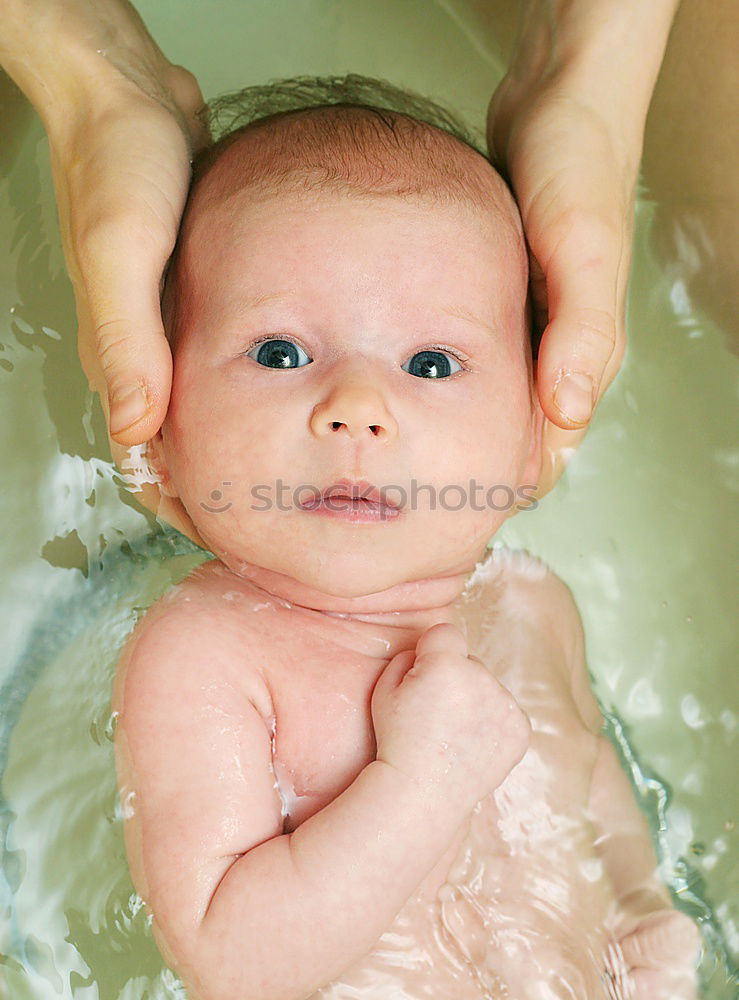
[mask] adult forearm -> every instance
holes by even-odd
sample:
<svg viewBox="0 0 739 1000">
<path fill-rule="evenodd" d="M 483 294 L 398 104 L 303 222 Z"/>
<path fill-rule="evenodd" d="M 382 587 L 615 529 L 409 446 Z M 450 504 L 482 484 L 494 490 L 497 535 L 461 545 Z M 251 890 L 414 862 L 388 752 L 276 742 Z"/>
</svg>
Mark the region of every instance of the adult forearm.
<svg viewBox="0 0 739 1000">
<path fill-rule="evenodd" d="M 288 836 L 277 837 L 251 850 L 232 865 L 216 891 L 194 942 L 182 942 L 179 973 L 200 1000 L 303 1000 L 368 953 L 411 895 L 453 842 L 465 817 L 451 803 L 434 800 L 413 791 L 407 778 L 384 763 L 376 761 L 368 765 L 345 792 Z"/>
<path fill-rule="evenodd" d="M 511 70 L 529 80 L 533 77 L 551 77 L 563 81 L 566 98 L 592 107 L 602 117 L 610 121 L 629 147 L 641 149 L 644 122 L 679 0 L 525 0 L 519 34 Z"/>
<path fill-rule="evenodd" d="M 39 111 L 53 102 L 58 91 L 51 81 L 54 72 L 59 73 L 59 65 L 55 67 L 49 42 L 58 32 L 58 8 L 52 3 L 45 4 L 37 0 L 0 0 L 0 64 Z M 58 52 L 58 61 L 63 61 L 63 51 Z"/>
<path fill-rule="evenodd" d="M 25 94 L 40 115 L 48 132 L 63 125 L 76 114 L 84 114 L 89 103 L 105 104 L 106 84 L 111 74 L 122 74 L 142 90 L 166 106 L 174 105 L 166 77 L 172 66 L 151 37 L 136 10 L 125 0 L 0 0 L 0 64 Z"/>
</svg>

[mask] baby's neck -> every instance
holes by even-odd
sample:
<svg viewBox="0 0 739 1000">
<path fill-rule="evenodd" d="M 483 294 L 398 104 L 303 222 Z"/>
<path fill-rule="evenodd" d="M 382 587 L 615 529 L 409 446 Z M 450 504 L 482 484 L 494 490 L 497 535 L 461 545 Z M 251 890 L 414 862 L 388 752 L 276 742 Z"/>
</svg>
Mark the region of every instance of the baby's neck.
<svg viewBox="0 0 739 1000">
<path fill-rule="evenodd" d="M 230 566 L 227 571 L 246 581 L 269 597 L 296 607 L 347 619 L 422 631 L 440 621 L 456 621 L 454 608 L 475 566 L 428 578 L 398 584 L 380 592 L 354 597 L 340 597 L 323 592 L 291 577 L 248 563 L 241 563 L 236 570 Z"/>
</svg>

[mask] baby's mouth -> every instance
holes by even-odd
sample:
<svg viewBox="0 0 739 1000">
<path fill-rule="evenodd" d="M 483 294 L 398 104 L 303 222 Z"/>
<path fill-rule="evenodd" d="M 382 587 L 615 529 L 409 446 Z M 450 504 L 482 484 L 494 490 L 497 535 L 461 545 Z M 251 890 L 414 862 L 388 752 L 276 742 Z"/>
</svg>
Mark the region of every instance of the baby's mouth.
<svg viewBox="0 0 739 1000">
<path fill-rule="evenodd" d="M 335 482 L 322 491 L 321 495 L 316 495 L 301 503 L 301 508 L 307 511 L 314 511 L 354 521 L 370 521 L 385 520 L 399 516 L 398 507 L 383 496 L 382 492 L 367 481 L 354 481 L 343 479 Z"/>
</svg>

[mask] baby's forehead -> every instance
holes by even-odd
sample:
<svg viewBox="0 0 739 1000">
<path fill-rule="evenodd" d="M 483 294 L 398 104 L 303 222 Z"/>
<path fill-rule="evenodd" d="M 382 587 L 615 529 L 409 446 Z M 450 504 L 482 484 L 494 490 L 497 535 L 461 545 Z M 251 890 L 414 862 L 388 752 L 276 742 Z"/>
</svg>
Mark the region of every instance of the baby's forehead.
<svg viewBox="0 0 739 1000">
<path fill-rule="evenodd" d="M 519 214 L 506 184 L 483 155 L 463 141 L 440 128 L 399 113 L 354 106 L 334 105 L 274 115 L 230 134 L 196 163 L 186 220 L 194 223 L 198 217 L 207 219 L 213 209 L 246 188 L 256 196 L 296 193 L 332 194 L 359 197 L 390 195 L 423 203 L 428 211 L 458 205 L 479 210 L 481 217 L 511 227 L 513 236 L 524 245 Z"/>
<path fill-rule="evenodd" d="M 495 271 L 503 275 L 507 298 L 525 301 L 528 264 L 522 228 L 516 205 L 504 181 L 480 152 L 441 129 L 396 113 L 388 126 L 388 112 L 380 114 L 364 108 L 332 106 L 305 113 L 290 112 L 259 121 L 230 135 L 196 161 L 193 182 L 176 249 L 168 271 L 163 300 L 165 324 L 174 347 L 180 320 L 198 296 L 208 296 L 219 264 L 233 259 L 234 248 L 244 242 L 239 238 L 242 216 L 258 201 L 263 220 L 270 207 L 285 209 L 295 198 L 347 204 L 356 199 L 383 214 L 389 205 L 409 202 L 433 216 L 453 211 L 460 242 L 467 243 L 466 226 L 484 234 L 487 246 L 495 246 Z"/>
</svg>

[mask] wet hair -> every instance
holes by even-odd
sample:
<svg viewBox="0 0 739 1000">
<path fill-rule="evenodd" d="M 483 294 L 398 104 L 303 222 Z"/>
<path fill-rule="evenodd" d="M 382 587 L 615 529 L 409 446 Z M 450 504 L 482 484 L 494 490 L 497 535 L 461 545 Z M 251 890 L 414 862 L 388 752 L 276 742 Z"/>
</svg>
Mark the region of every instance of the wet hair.
<svg viewBox="0 0 739 1000">
<path fill-rule="evenodd" d="M 396 112 L 437 127 L 447 132 L 485 156 L 483 135 L 471 129 L 451 110 L 410 89 L 397 87 L 386 80 L 355 74 L 341 76 L 298 76 L 275 80 L 220 96 L 209 102 L 202 113 L 215 141 L 219 141 L 236 130 L 258 120 L 280 113 L 341 104 Z"/>
<path fill-rule="evenodd" d="M 244 183 L 277 191 L 287 183 L 319 191 L 343 189 L 350 194 L 389 193 L 412 196 L 433 192 L 479 200 L 478 188 L 459 169 L 458 157 L 460 144 L 470 150 L 488 173 L 494 174 L 478 137 L 451 111 L 413 91 L 397 87 L 387 81 L 353 74 L 344 76 L 298 77 L 277 80 L 220 96 L 209 103 L 204 111 L 205 121 L 216 142 L 194 158 L 191 190 L 195 190 L 229 148 L 248 135 L 256 140 L 259 153 L 271 152 L 271 156 L 249 156 L 238 160 Z"/>
<path fill-rule="evenodd" d="M 174 338 L 176 293 L 166 291 L 177 268 L 178 252 L 187 234 L 187 219 L 194 209 L 243 188 L 253 189 L 256 197 L 296 191 L 339 194 L 361 199 L 390 195 L 402 198 L 425 199 L 438 206 L 463 203 L 488 212 L 495 200 L 511 202 L 513 220 L 519 217 L 508 188 L 483 151 L 483 137 L 469 128 L 454 112 L 412 90 L 400 88 L 385 80 L 350 74 L 343 76 L 301 76 L 275 80 L 214 98 L 200 113 L 215 142 L 195 156 L 192 165 L 192 179 L 179 239 L 164 275 L 163 312 L 170 339 Z"/>
</svg>

